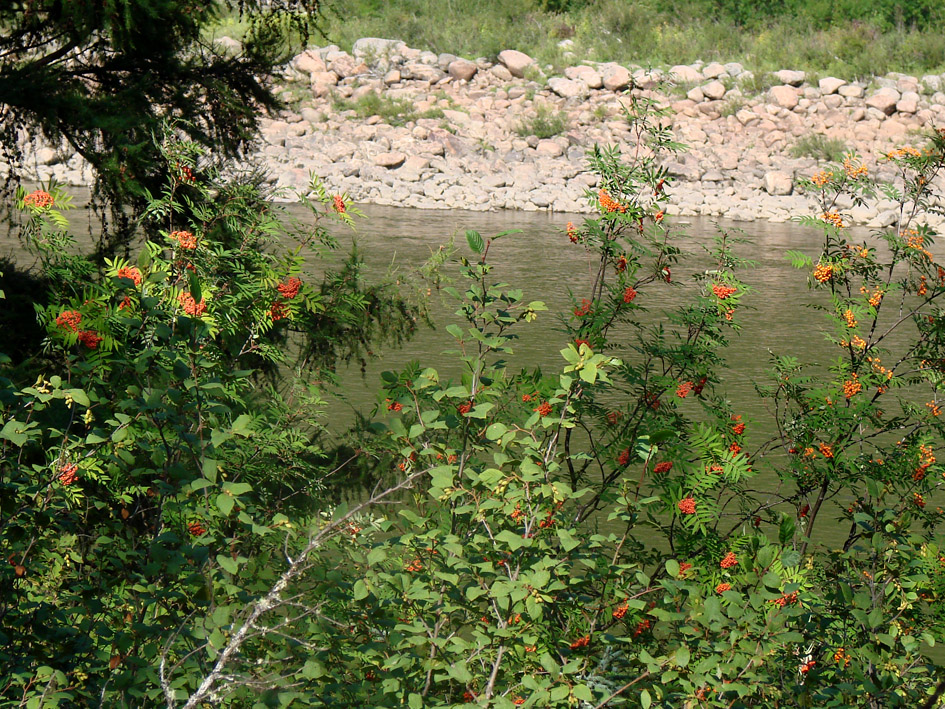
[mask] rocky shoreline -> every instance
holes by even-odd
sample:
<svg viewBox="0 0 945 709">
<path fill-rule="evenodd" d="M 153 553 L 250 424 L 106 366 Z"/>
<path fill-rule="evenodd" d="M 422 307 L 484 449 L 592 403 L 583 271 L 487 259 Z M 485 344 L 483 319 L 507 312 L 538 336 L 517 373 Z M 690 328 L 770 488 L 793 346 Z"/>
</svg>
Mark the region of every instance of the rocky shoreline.
<svg viewBox="0 0 945 709">
<path fill-rule="evenodd" d="M 263 120 L 259 148 L 247 161 L 268 168 L 275 186 L 303 190 L 314 172 L 331 192 L 346 193 L 357 202 L 427 209 L 593 211 L 584 193 L 596 181 L 587 171 L 585 153 L 593 144 L 615 144 L 628 153 L 636 148 L 619 107 L 628 89 L 654 98 L 671 110 L 671 128 L 688 149 L 666 165 L 676 181 L 670 193 L 675 215 L 701 215 L 745 221 L 782 221 L 810 211 L 811 198 L 798 190 L 797 182 L 817 171 L 819 162 L 811 157 L 790 157 L 812 139 L 831 140 L 859 153 L 873 176 L 892 181 L 896 173 L 880 159 L 892 148 L 923 142 L 922 130 L 945 123 L 945 75 L 873 77 L 869 82 L 848 82 L 833 77 L 815 78 L 790 69 L 759 77 L 738 64 L 698 63 L 652 70 L 609 63 L 579 63 L 556 77 L 520 51 L 503 51 L 495 63 L 418 50 L 395 40 L 365 38 L 356 42 L 350 55 L 334 46 L 306 50 L 283 69 L 279 90 L 292 109 Z M 79 158 L 50 147 L 37 147 L 34 152 L 35 178 L 54 177 L 71 185 L 89 181 Z M 896 218 L 891 201 L 880 201 L 873 207 L 838 205 L 856 225 L 888 227 Z M 222 45 L 238 52 L 238 42 L 223 38 Z M 945 222 L 932 215 L 926 219 L 935 227 Z"/>
</svg>

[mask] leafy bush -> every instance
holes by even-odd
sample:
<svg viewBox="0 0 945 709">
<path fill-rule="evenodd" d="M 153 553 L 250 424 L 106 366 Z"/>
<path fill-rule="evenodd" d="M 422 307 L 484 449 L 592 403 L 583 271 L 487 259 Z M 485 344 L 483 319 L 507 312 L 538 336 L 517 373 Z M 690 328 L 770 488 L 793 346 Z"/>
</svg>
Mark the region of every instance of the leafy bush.
<svg viewBox="0 0 945 709">
<path fill-rule="evenodd" d="M 287 389 L 275 391 L 253 376 L 262 362 L 284 363 L 283 328 L 333 307 L 300 277 L 300 252 L 268 254 L 277 226 L 227 197 L 184 232 L 175 222 L 174 184 L 148 212 L 168 225 L 162 243 L 147 244 L 135 262 L 111 261 L 100 284 L 65 279 L 41 313 L 52 364 L 35 379 L 0 381 L 4 584 L 0 653 L 9 677 L 0 694 L 6 703 L 201 706 L 614 706 L 921 706 L 945 677 L 922 652 L 945 636 L 941 607 L 945 578 L 941 510 L 932 508 L 942 484 L 942 386 L 945 357 L 945 269 L 932 257 L 933 231 L 915 222 L 945 164 L 945 134 L 935 134 L 928 152 L 902 148 L 886 156 L 899 176 L 882 194 L 900 203 L 901 222 L 855 242 L 836 204 L 873 199 L 878 188 L 854 155 L 810 178 L 817 211 L 800 222 L 824 235 L 817 254 L 792 253 L 829 324 L 830 368 L 806 367 L 789 353 L 772 355 L 772 379 L 757 386 L 775 420 L 765 441 L 717 387 L 726 347 L 752 291 L 742 280 L 744 239 L 720 230 L 705 262 L 689 266 L 665 213 L 671 184 L 661 157 L 679 149 L 652 102 L 633 96 L 626 114 L 651 149 L 623 159 L 618 148 L 595 148 L 589 157 L 600 186 L 586 194 L 597 213 L 561 234 L 562 248 L 581 249 L 592 264 L 569 313 L 562 314 L 559 371 L 508 370 L 517 331 L 542 316 L 546 306 L 497 278 L 506 232 L 487 237 L 470 230 L 457 284 L 447 286 L 461 324 L 449 324 L 461 373 L 454 382 L 418 362 L 384 374 L 379 410 L 362 448 L 392 482 L 352 508 L 309 493 L 329 472 L 318 436 L 319 393 L 289 374 Z M 33 194 L 20 200 L 52 244 L 55 195 Z M 828 524 L 847 531 L 839 548 L 821 548 L 817 534 Z M 319 192 L 315 214 L 347 214 L 347 204 Z M 670 288 L 685 294 L 677 308 L 662 308 Z M 52 246 L 46 268 L 71 268 Z"/>
<path fill-rule="evenodd" d="M 522 137 L 535 136 L 541 139 L 551 138 L 564 132 L 567 128 L 567 115 L 563 112 L 555 112 L 545 104 L 537 104 L 534 115 L 522 121 L 515 129 L 516 133 Z"/>
<path fill-rule="evenodd" d="M 789 150 L 791 157 L 810 157 L 823 162 L 839 162 L 843 160 L 844 155 L 851 151 L 840 139 L 830 138 L 822 134 L 809 134 L 799 139 Z"/>
</svg>

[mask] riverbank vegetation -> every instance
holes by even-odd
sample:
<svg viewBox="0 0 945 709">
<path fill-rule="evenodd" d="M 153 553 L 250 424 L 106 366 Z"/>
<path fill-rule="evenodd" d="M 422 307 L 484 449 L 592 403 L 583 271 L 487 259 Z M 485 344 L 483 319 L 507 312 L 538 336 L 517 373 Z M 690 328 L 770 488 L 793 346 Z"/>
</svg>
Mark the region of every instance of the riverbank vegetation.
<svg viewBox="0 0 945 709">
<path fill-rule="evenodd" d="M 533 0 L 511 3 L 500 0 L 454 1 L 426 0 L 355 0 L 326 6 L 322 26 L 327 38 L 349 52 L 355 40 L 364 37 L 398 38 L 411 46 L 473 58 L 480 56 L 494 58 L 503 49 L 518 49 L 559 71 L 577 59 L 655 66 L 703 61 L 740 62 L 755 73 L 789 68 L 808 71 L 812 75 L 832 75 L 850 80 L 899 71 L 919 74 L 945 71 L 945 39 L 940 31 L 945 14 L 942 4 L 931 0 L 903 3 L 880 0 L 840 2 L 801 1 L 748 3 L 725 0 L 683 0 L 675 3 L 629 2 L 622 0 Z M 220 26 L 220 32 L 240 33 L 240 25 L 235 19 Z"/>
<path fill-rule="evenodd" d="M 588 156 L 599 182 L 586 196 L 596 215 L 561 227 L 559 248 L 583 250 L 593 268 L 555 329 L 540 297 L 501 281 L 502 245 L 517 234 L 467 232 L 460 253 L 444 249 L 405 283 L 422 279 L 456 301 L 456 321 L 447 325 L 463 375 L 451 382 L 421 362 L 382 375 L 374 414 L 354 442 L 327 438 L 320 421 L 331 414 L 329 374 L 335 360 L 369 351 L 384 336 L 407 337 L 419 312 L 395 290 L 365 291 L 356 259 L 321 283 L 309 280 L 304 262 L 332 249 L 322 220 L 352 220 L 351 202 L 312 185 L 312 227 L 286 231 L 252 184 L 228 184 L 201 168 L 202 153 L 175 139 L 161 143 L 168 183 L 143 212 L 159 235 L 133 256 L 100 263 L 72 255 L 60 212 L 69 202 L 58 188 L 19 193 L 16 204 L 29 221 L 29 241 L 52 288 L 36 312 L 45 340 L 29 356 L 0 362 L 0 584 L 1 703 L 6 706 L 450 707 L 916 707 L 932 701 L 944 677 L 926 653 L 945 637 L 942 470 L 945 271 L 932 254 L 935 234 L 922 222 L 945 164 L 945 133 L 886 155 L 899 176 L 882 187 L 852 154 L 805 182 L 816 209 L 799 223 L 824 235 L 817 253 L 791 253 L 801 288 L 823 292 L 828 368 L 806 367 L 786 345 L 771 358 L 771 378 L 756 388 L 771 413 L 770 436 L 752 436 L 759 424 L 733 408 L 719 384 L 726 348 L 754 294 L 741 279 L 751 246 L 723 229 L 708 247 L 709 266 L 689 271 L 667 212 L 671 183 L 662 159 L 680 149 L 649 100 L 628 95 L 626 113 L 633 137 L 649 148 L 623 157 L 617 148 L 594 147 Z M 557 371 L 507 369 L 517 331 L 541 327 L 562 357 Z M 900 204 L 897 224 L 854 241 L 842 206 L 881 195 Z M 367 482 L 361 504 L 337 504 L 339 486 L 357 476 Z M 817 532 L 828 525 L 846 530 L 841 545 L 824 547 Z M 686 294 L 678 308 L 663 305 L 671 289 Z M 439 268 L 452 257 L 459 272 L 451 282 Z"/>
</svg>

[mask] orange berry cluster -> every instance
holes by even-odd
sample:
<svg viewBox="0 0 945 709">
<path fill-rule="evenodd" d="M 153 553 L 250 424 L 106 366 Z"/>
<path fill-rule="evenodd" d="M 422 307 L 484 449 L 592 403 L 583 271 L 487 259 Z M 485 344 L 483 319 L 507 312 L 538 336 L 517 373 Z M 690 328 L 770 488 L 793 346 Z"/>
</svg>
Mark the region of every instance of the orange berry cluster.
<svg viewBox="0 0 945 709">
<path fill-rule="evenodd" d="M 893 160 L 908 157 L 921 157 L 921 152 L 910 146 L 908 146 L 891 151 L 886 154 L 887 159 Z"/>
<path fill-rule="evenodd" d="M 61 484 L 67 486 L 72 484 L 77 478 L 77 473 L 78 467 L 75 463 L 74 464 L 66 465 L 60 468 L 58 478 Z"/>
<path fill-rule="evenodd" d="M 821 283 L 824 283 L 832 279 L 834 272 L 834 266 L 827 264 L 817 264 L 814 269 L 813 274 L 814 279 Z"/>
<path fill-rule="evenodd" d="M 170 239 L 177 241 L 180 248 L 188 250 L 196 249 L 197 245 L 197 241 L 195 236 L 191 232 L 179 230 L 172 232 L 169 236 Z"/>
<path fill-rule="evenodd" d="M 122 267 L 117 272 L 117 277 L 122 278 L 126 278 L 132 281 L 136 287 L 140 286 L 142 282 L 142 275 L 138 267 Z"/>
<path fill-rule="evenodd" d="M 843 386 L 843 393 L 846 399 L 850 399 L 862 390 L 862 385 L 858 379 L 858 375 L 854 372 L 851 379 L 846 381 Z"/>
<path fill-rule="evenodd" d="M 569 238 L 572 243 L 578 243 L 578 237 L 577 230 L 573 222 L 568 222 L 566 226 L 566 232 Z"/>
<path fill-rule="evenodd" d="M 200 317 L 205 313 L 206 309 L 205 301 L 202 297 L 198 304 L 189 292 L 181 292 L 178 297 L 179 304 L 187 315 L 194 317 Z"/>
<path fill-rule="evenodd" d="M 53 197 L 47 192 L 43 190 L 35 190 L 24 197 L 23 201 L 25 205 L 37 209 L 46 209 L 52 207 L 54 203 Z"/>
<path fill-rule="evenodd" d="M 846 175 L 851 179 L 856 180 L 860 177 L 868 174 L 868 170 L 866 166 L 862 164 L 859 160 L 850 156 L 844 157 L 843 165 Z"/>
<path fill-rule="evenodd" d="M 618 202 L 611 197 L 606 190 L 601 189 L 598 194 L 599 202 L 600 206 L 608 213 L 618 212 L 625 213 L 627 210 L 627 206 Z"/>
</svg>

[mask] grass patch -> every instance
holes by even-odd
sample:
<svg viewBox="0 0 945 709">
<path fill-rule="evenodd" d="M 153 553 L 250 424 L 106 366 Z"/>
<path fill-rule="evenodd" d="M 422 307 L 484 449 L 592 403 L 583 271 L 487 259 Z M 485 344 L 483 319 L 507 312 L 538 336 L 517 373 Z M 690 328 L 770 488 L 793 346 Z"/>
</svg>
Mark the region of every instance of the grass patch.
<svg viewBox="0 0 945 709">
<path fill-rule="evenodd" d="M 839 162 L 843 160 L 844 155 L 850 151 L 849 147 L 839 140 L 834 138 L 829 138 L 822 134 L 810 134 L 799 139 L 789 150 L 790 155 L 795 158 L 810 157 L 822 162 Z"/>
<path fill-rule="evenodd" d="M 759 95 L 766 92 L 772 87 L 781 83 L 773 73 L 768 72 L 752 73 L 742 80 L 741 75 L 738 79 L 738 84 L 741 91 L 747 95 Z"/>
<path fill-rule="evenodd" d="M 846 14 L 837 14 L 834 4 L 824 5 L 830 12 L 817 14 L 819 5 L 811 3 L 782 12 L 770 12 L 771 5 L 740 4 L 752 11 L 743 17 L 723 12 L 713 3 L 689 0 L 666 4 L 645 0 L 631 3 L 624 0 L 573 1 L 554 12 L 537 0 L 510 3 L 506 0 L 348 0 L 343 15 L 326 11 L 322 26 L 329 40 L 313 37 L 312 43 L 334 42 L 349 52 L 355 39 L 372 36 L 402 39 L 412 47 L 466 56 L 495 58 L 501 50 L 512 48 L 527 52 L 543 66 L 551 63 L 557 69 L 585 59 L 657 66 L 702 61 L 738 61 L 755 73 L 791 68 L 852 80 L 886 72 L 938 73 L 945 69 L 945 33 L 940 32 L 939 15 L 924 21 L 890 23 L 861 3 L 844 5 Z M 238 37 L 245 31 L 245 22 L 226 16 L 213 32 Z M 565 49 L 557 45 L 564 36 L 574 43 Z"/>
<path fill-rule="evenodd" d="M 720 114 L 723 117 L 733 116 L 740 110 L 746 106 L 746 100 L 742 97 L 738 96 L 727 99 L 721 109 Z"/>
<path fill-rule="evenodd" d="M 347 99 L 336 95 L 332 97 L 332 105 L 336 111 L 354 111 L 360 119 L 376 115 L 380 117 L 382 121 L 391 125 L 399 126 L 419 118 L 443 118 L 443 110 L 435 107 L 418 114 L 411 102 L 405 99 L 396 99 L 376 93 L 368 93 L 355 100 Z"/>
<path fill-rule="evenodd" d="M 567 127 L 567 117 L 563 112 L 555 112 L 543 103 L 536 107 L 535 114 L 518 125 L 515 130 L 520 137 L 527 137 L 533 135 L 541 139 L 551 138 L 564 132 Z"/>
</svg>

